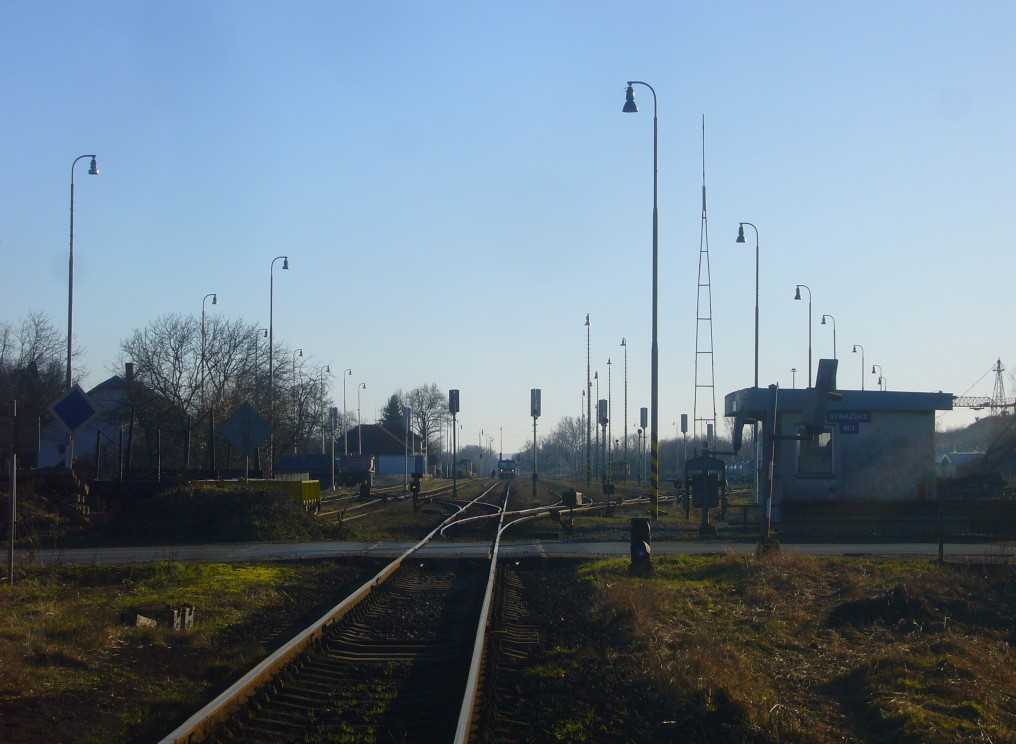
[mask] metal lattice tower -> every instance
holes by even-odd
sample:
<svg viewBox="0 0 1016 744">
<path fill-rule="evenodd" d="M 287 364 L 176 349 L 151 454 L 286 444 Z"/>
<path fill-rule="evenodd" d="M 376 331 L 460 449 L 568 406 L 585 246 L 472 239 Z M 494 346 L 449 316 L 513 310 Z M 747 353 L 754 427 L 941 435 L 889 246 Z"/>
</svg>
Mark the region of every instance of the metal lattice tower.
<svg viewBox="0 0 1016 744">
<path fill-rule="evenodd" d="M 995 381 L 991 401 L 991 415 L 995 416 L 1006 413 L 1006 406 L 1007 402 L 1004 389 L 1003 374 L 1004 368 L 999 357 L 993 370 L 995 373 Z"/>
<path fill-rule="evenodd" d="M 702 198 L 700 244 L 698 267 L 696 318 L 695 384 L 693 418 L 693 436 L 696 443 L 703 440 L 708 436 L 710 424 L 716 438 L 715 370 L 713 348 L 711 285 L 706 194 L 705 153 L 705 123 L 703 114 L 702 121 Z"/>
</svg>

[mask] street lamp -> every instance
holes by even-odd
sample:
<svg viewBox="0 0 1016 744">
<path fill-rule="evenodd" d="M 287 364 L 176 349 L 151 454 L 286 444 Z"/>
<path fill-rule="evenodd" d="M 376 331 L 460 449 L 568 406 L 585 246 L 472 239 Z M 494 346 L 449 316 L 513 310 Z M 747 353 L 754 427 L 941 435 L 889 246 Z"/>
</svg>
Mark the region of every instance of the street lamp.
<svg viewBox="0 0 1016 744">
<path fill-rule="evenodd" d="M 595 449 L 595 468 L 598 476 L 602 481 L 601 460 L 600 437 L 600 422 L 599 401 L 598 376 L 598 371 L 595 371 L 593 380 L 595 384 L 595 397 L 598 402 L 597 411 L 597 424 L 595 427 L 596 436 Z"/>
<path fill-rule="evenodd" d="M 357 389 L 357 403 L 358 425 L 358 454 L 362 456 L 362 428 L 361 413 L 360 390 L 366 388 L 365 382 L 361 382 Z"/>
<path fill-rule="evenodd" d="M 833 358 L 836 359 L 837 358 L 836 345 L 836 322 L 834 316 L 825 314 L 821 315 L 821 324 L 826 326 L 826 318 L 830 318 L 832 322 L 833 334 Z"/>
<path fill-rule="evenodd" d="M 88 175 L 99 175 L 99 170 L 97 166 L 95 155 L 83 155 L 78 157 L 72 162 L 70 186 L 70 240 L 68 282 L 68 320 L 67 343 L 66 389 L 70 390 L 72 383 L 72 340 L 73 318 L 73 283 L 74 235 L 74 167 L 79 160 L 86 158 L 91 158 L 91 162 Z"/>
<path fill-rule="evenodd" d="M 202 303 L 201 332 L 201 405 L 203 410 L 205 403 L 205 374 L 206 370 L 205 365 L 206 343 L 205 320 L 205 301 L 211 296 L 213 305 L 217 305 L 217 293 L 212 293 L 204 296 Z"/>
<path fill-rule="evenodd" d="M 582 438 L 586 438 L 585 443 L 588 444 L 588 440 L 586 437 L 586 404 L 587 390 L 584 388 L 581 395 L 580 414 L 580 429 L 579 458 L 581 458 L 581 452 L 583 444 Z M 587 468 L 587 477 L 588 475 L 588 466 Z"/>
<path fill-rule="evenodd" d="M 586 481 L 587 488 L 591 483 L 591 471 L 592 467 L 591 450 L 591 397 L 592 383 L 590 377 L 590 318 L 587 312 L 585 323 L 587 331 L 587 371 L 586 394 Z"/>
<path fill-rule="evenodd" d="M 348 456 L 348 427 L 346 423 L 347 412 L 346 399 L 346 377 L 351 376 L 352 368 L 345 368 L 343 376 L 343 420 L 342 424 L 344 431 L 344 455 Z"/>
<path fill-rule="evenodd" d="M 748 222 L 740 222 L 739 227 L 738 236 L 735 242 L 744 244 L 746 242 L 743 228 L 746 225 L 750 226 L 755 232 L 756 236 L 755 289 L 755 327 L 754 350 L 754 387 L 758 388 L 759 348 L 759 238 L 756 226 Z"/>
<path fill-rule="evenodd" d="M 624 429 L 624 482 L 627 483 L 629 472 L 628 443 L 627 396 L 627 349 L 626 338 L 622 338 L 620 345 L 624 350 Z"/>
<path fill-rule="evenodd" d="M 883 371 L 881 366 L 873 363 L 872 367 L 871 374 L 876 374 L 876 366 L 878 369 L 878 376 L 877 383 L 881 391 L 885 389 L 885 379 L 883 375 Z"/>
<path fill-rule="evenodd" d="M 753 229 L 756 235 L 755 268 L 755 296 L 754 361 L 754 388 L 758 389 L 759 383 L 759 254 L 759 234 L 756 226 L 749 222 L 740 222 L 736 243 L 746 243 L 743 229 L 746 224 Z M 753 421 L 752 428 L 754 470 L 753 485 L 755 502 L 758 502 L 759 485 L 760 445 L 758 434 L 758 421 Z"/>
<path fill-rule="evenodd" d="M 611 385 L 611 371 L 612 363 L 609 356 L 607 361 L 608 373 L 608 387 L 607 410 L 607 420 L 608 418 L 605 447 L 606 453 L 607 482 L 613 481 L 612 464 L 612 460 L 613 450 L 611 445 L 613 441 L 612 434 Z"/>
<path fill-rule="evenodd" d="M 651 488 L 650 496 L 652 521 L 658 521 L 659 515 L 658 411 L 658 326 L 657 317 L 658 295 L 658 133 L 657 96 L 652 86 L 647 83 L 639 81 L 627 81 L 626 101 L 623 107 L 623 113 L 634 113 L 638 111 L 634 97 L 633 84 L 645 85 L 652 93 L 654 100 L 654 116 L 653 197 L 653 237 L 652 260 L 652 336 L 651 359 Z"/>
<path fill-rule="evenodd" d="M 269 402 L 270 434 L 269 457 L 269 467 L 274 478 L 274 378 L 273 355 L 274 338 L 273 321 L 274 297 L 274 263 L 281 259 L 284 261 L 282 269 L 289 270 L 288 256 L 278 256 L 272 260 L 270 270 L 270 311 L 269 334 L 269 384 L 268 388 Z"/>
<path fill-rule="evenodd" d="M 325 375 L 330 374 L 330 365 L 325 365 L 319 369 L 320 377 L 320 387 L 322 407 L 322 413 L 324 413 L 324 403 L 326 398 L 325 381 Z M 321 420 L 322 431 L 321 429 L 321 453 L 323 456 L 326 452 L 325 447 L 325 435 L 324 414 Z M 334 432 L 332 434 L 334 438 Z"/>
<path fill-rule="evenodd" d="M 810 288 L 806 285 L 798 284 L 796 289 L 795 300 L 802 300 L 800 290 L 803 286 L 808 292 L 809 296 L 808 306 L 809 310 L 808 321 L 808 360 L 809 364 L 808 371 L 808 382 L 807 387 L 810 388 L 812 383 L 812 294 Z"/>
<path fill-rule="evenodd" d="M 858 344 L 854 344 L 852 350 L 855 354 L 860 347 L 861 351 L 861 390 L 864 391 L 864 372 L 866 368 L 864 360 L 864 351 L 863 346 Z"/>
</svg>

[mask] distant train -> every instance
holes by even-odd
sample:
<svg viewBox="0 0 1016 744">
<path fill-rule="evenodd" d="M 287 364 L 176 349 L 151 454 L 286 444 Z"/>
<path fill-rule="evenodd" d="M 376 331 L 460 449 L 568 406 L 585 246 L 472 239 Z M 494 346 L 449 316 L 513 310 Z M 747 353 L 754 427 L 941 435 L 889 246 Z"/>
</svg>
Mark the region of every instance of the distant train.
<svg viewBox="0 0 1016 744">
<path fill-rule="evenodd" d="M 498 461 L 498 477 L 502 480 L 514 479 L 518 474 L 518 462 L 512 459 L 503 459 Z"/>
</svg>

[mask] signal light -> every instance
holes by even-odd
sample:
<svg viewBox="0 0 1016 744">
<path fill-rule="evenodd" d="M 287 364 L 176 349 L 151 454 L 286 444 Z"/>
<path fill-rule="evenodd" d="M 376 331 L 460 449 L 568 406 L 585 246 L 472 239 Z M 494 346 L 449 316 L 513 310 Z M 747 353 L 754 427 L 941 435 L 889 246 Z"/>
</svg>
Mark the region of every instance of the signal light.
<svg viewBox="0 0 1016 744">
<path fill-rule="evenodd" d="M 630 523 L 631 536 L 630 545 L 631 562 L 629 568 L 629 574 L 644 576 L 652 572 L 651 557 L 651 532 L 650 521 L 646 518 L 631 518 Z"/>
</svg>

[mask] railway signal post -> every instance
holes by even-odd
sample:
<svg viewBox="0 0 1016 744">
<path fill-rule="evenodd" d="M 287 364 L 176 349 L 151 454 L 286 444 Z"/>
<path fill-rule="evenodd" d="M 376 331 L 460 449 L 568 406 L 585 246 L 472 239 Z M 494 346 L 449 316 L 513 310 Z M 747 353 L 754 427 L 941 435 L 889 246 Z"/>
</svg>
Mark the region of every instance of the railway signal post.
<svg viewBox="0 0 1016 744">
<path fill-rule="evenodd" d="M 533 440 L 533 474 L 532 478 L 533 486 L 533 496 L 535 500 L 536 495 L 538 475 L 537 436 L 537 420 L 541 414 L 541 389 L 531 389 L 531 415 L 533 419 L 533 429 L 534 433 Z"/>
<path fill-rule="evenodd" d="M 453 498 L 457 498 L 457 414 L 459 411 L 459 389 L 451 389 L 449 392 L 449 411 L 452 417 L 452 444 L 453 452 L 452 463 L 453 485 Z"/>
</svg>

